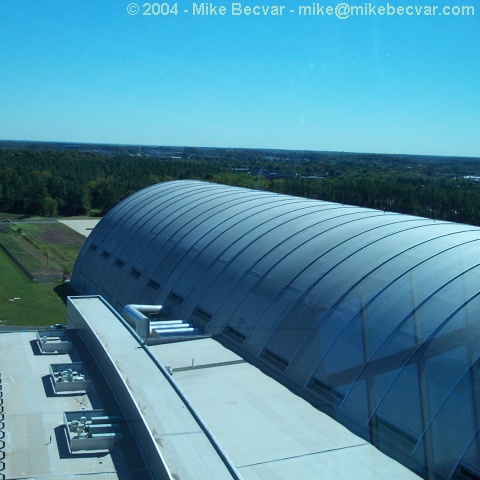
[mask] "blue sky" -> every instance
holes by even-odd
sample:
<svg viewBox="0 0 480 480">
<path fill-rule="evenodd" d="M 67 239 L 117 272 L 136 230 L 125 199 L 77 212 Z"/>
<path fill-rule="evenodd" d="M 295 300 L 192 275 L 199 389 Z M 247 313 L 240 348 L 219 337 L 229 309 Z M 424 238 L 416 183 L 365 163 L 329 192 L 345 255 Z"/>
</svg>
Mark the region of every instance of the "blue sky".
<svg viewBox="0 0 480 480">
<path fill-rule="evenodd" d="M 144 16 L 143 2 L 139 2 L 140 14 L 133 16 L 127 13 L 128 0 L 2 0 L 0 31 L 0 139 L 133 144 L 269 148 L 470 156 L 480 156 L 480 0 L 412 0 L 372 1 L 374 6 L 474 5 L 475 15 L 459 16 L 353 16 L 343 21 L 333 16 L 299 16 L 288 11 L 314 2 L 299 0 L 250 0 L 242 5 L 286 5 L 284 16 L 231 16 L 231 1 L 213 1 L 228 8 L 225 16 L 192 16 L 192 0 L 179 0 L 177 16 Z M 325 0 L 321 5 L 336 5 L 341 2 Z M 365 5 L 365 1 L 352 1 L 350 5 Z"/>
</svg>

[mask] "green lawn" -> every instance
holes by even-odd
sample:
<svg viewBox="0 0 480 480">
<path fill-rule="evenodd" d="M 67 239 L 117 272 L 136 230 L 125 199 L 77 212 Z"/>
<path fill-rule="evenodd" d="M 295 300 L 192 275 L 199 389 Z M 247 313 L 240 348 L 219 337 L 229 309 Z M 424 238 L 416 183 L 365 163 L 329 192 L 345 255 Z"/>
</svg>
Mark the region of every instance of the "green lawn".
<svg viewBox="0 0 480 480">
<path fill-rule="evenodd" d="M 0 235 L 0 241 L 17 260 L 35 278 L 35 273 L 56 273 L 60 275 L 64 272 L 71 272 L 77 256 L 86 238 L 61 223 L 53 222 L 40 222 L 15 222 L 1 225 L 3 231 Z"/>
<path fill-rule="evenodd" d="M 66 296 L 73 294 L 67 284 L 46 282 L 30 282 L 0 249 L 0 325 L 43 326 L 66 322 L 66 307 L 65 302 Z"/>
</svg>

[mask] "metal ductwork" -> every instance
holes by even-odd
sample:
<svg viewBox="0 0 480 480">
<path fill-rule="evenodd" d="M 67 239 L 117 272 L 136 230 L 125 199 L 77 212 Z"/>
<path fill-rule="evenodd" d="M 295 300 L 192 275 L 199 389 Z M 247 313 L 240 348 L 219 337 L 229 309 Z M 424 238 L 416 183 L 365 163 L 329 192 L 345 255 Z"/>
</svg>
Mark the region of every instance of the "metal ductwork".
<svg viewBox="0 0 480 480">
<path fill-rule="evenodd" d="M 123 318 L 134 328 L 138 336 L 143 339 L 154 338 L 154 339 L 178 337 L 182 337 L 196 335 L 200 335 L 200 329 L 196 327 L 187 321 L 183 320 L 157 320 L 159 316 L 163 313 L 163 307 L 159 305 L 141 305 L 129 304 L 124 307 L 122 313 Z"/>
<path fill-rule="evenodd" d="M 122 313 L 123 318 L 132 326 L 140 337 L 144 339 L 149 337 L 150 333 L 150 317 L 155 316 L 155 317 L 160 315 L 163 307 L 160 305 L 141 305 L 129 304 L 124 307 Z"/>
</svg>

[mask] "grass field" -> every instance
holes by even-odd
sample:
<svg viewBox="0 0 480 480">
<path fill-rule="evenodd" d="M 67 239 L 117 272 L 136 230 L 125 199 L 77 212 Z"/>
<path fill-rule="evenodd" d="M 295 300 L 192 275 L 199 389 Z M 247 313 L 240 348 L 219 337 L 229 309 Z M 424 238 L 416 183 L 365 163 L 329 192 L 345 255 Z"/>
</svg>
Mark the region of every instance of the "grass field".
<svg viewBox="0 0 480 480">
<path fill-rule="evenodd" d="M 39 326 L 46 326 L 55 323 L 66 323 L 66 296 L 75 294 L 66 283 L 54 282 L 33 282 L 29 280 L 4 252 L 0 250 L 0 325 Z M 61 224 L 55 223 L 16 223 L 8 226 L 8 229 L 16 229 L 20 226 L 21 232 L 10 234 L 0 233 L 1 241 L 9 251 L 31 274 L 37 271 L 71 271 L 76 258 L 85 238 Z M 47 268 L 47 253 L 49 264 Z"/>
<path fill-rule="evenodd" d="M 60 275 L 64 272 L 70 273 L 79 251 L 85 240 L 83 236 L 58 222 L 16 222 L 2 226 L 3 231 L 0 235 L 0 242 L 34 278 L 36 274 L 45 275 L 56 273 Z"/>
<path fill-rule="evenodd" d="M 0 251 L 0 325 L 44 326 L 56 323 L 66 323 L 66 296 L 73 294 L 67 284 L 50 282 L 32 282 L 24 275 L 20 271 L 2 251 Z"/>
</svg>

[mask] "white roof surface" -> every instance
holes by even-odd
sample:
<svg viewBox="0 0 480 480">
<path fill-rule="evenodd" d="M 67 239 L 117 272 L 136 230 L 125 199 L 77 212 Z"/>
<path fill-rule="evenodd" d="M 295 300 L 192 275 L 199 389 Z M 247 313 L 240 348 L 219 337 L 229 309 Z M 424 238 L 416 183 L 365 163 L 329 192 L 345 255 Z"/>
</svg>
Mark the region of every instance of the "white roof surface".
<svg viewBox="0 0 480 480">
<path fill-rule="evenodd" d="M 92 409 L 92 400 L 98 405 L 99 399 L 95 392 L 58 395 L 54 395 L 50 382 L 49 364 L 61 362 L 67 363 L 71 361 L 70 355 L 39 354 L 36 348 L 35 332 L 0 333 L 0 368 L 2 384 L 4 414 L 5 468 L 3 472 L 6 479 L 61 479 L 72 478 L 77 475 L 81 478 L 101 476 L 102 480 L 115 480 L 119 478 L 118 471 L 122 471 L 122 478 L 130 480 L 150 477 L 147 473 L 132 469 L 136 472 L 132 476 L 123 456 L 117 448 L 113 454 L 106 452 L 86 452 L 75 455 L 69 452 L 63 426 L 63 411 Z"/>
<path fill-rule="evenodd" d="M 173 377 L 207 424 L 245 480 L 263 479 L 350 480 L 413 480 L 419 477 L 360 438 L 248 363 L 238 363 L 242 359 L 211 338 L 148 347 L 164 365 L 172 365 Z"/>
</svg>

